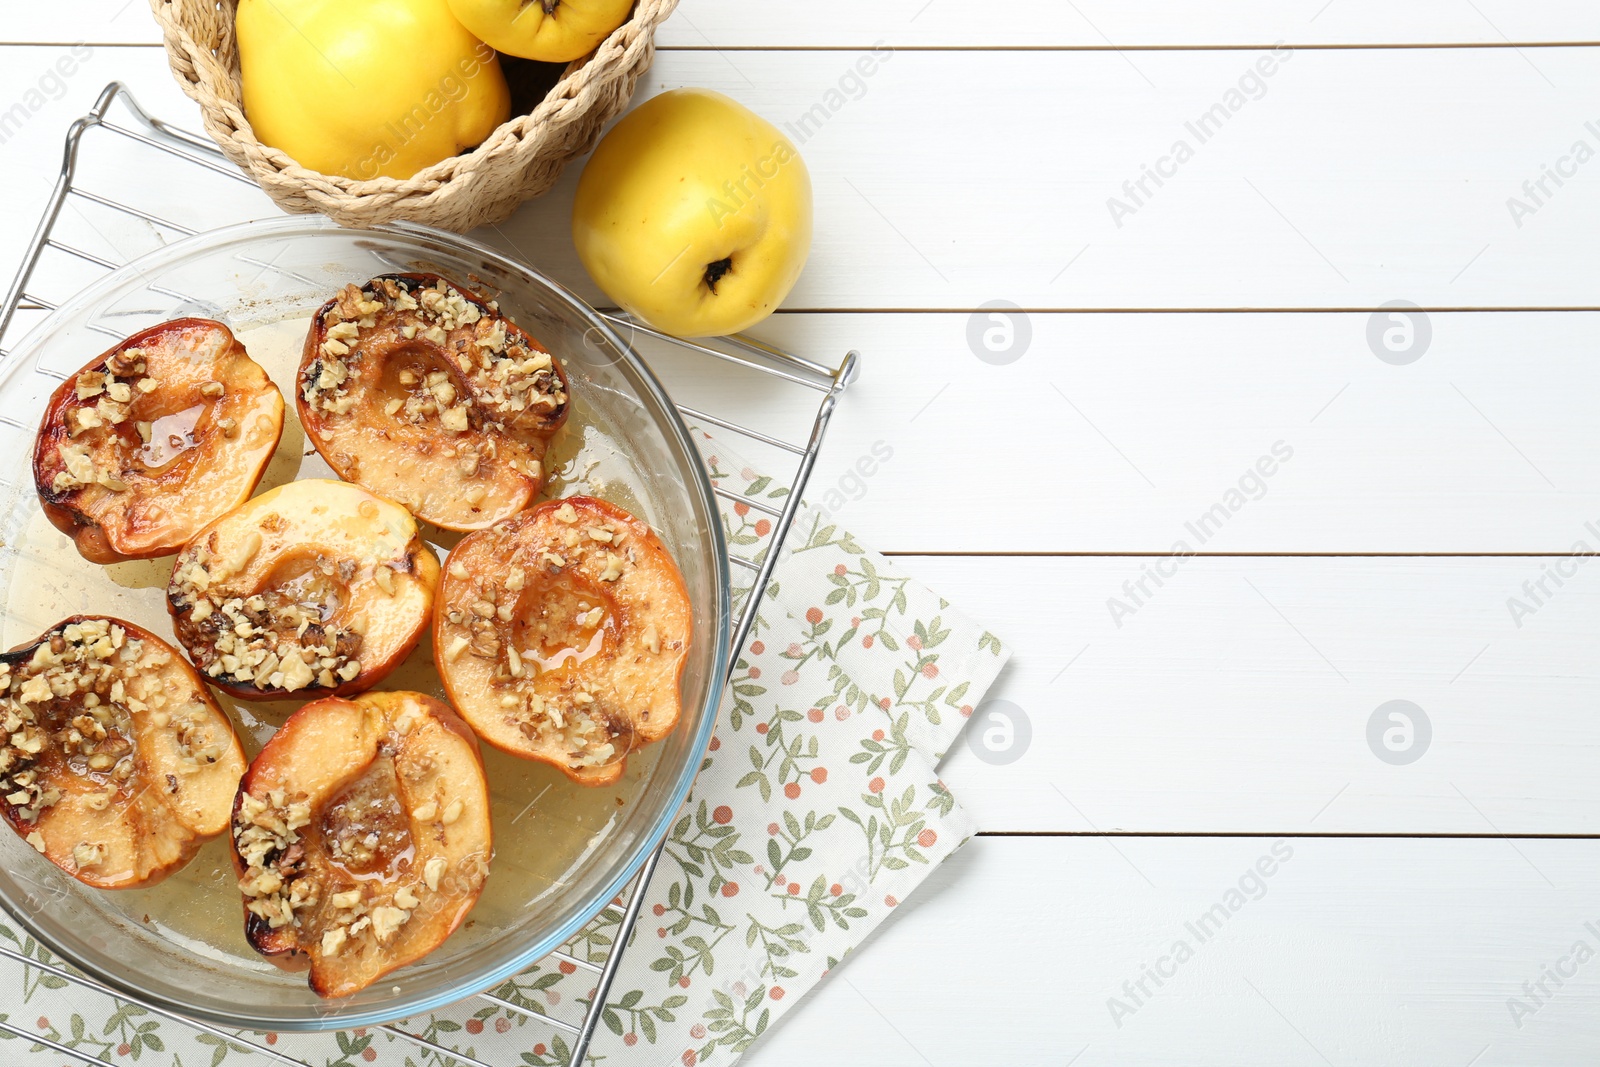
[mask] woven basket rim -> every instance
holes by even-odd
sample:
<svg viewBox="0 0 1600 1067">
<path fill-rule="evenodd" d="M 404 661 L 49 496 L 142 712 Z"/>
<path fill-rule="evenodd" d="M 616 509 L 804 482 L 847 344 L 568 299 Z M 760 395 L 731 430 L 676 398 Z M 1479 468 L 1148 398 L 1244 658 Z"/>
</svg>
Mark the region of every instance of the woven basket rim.
<svg viewBox="0 0 1600 1067">
<path fill-rule="evenodd" d="M 654 30 L 675 10 L 678 0 L 639 0 L 624 21 L 591 52 L 567 64 L 560 78 L 529 113 L 511 116 L 474 147 L 423 168 L 408 178 L 353 179 L 304 167 L 283 150 L 259 142 L 241 106 L 234 108 L 216 88 L 207 70 L 218 70 L 215 53 L 199 45 L 172 13 L 184 0 L 149 0 L 169 53 L 177 53 L 194 71 L 193 81 L 182 86 L 201 106 L 208 130 L 223 148 L 233 147 L 243 159 L 234 159 L 250 172 L 264 165 L 274 175 L 357 200 L 377 196 L 411 200 L 434 197 L 453 181 L 471 176 L 487 163 L 514 155 L 524 143 L 583 120 L 592 108 L 590 99 L 609 81 L 625 76 L 644 50 L 653 50 Z M 214 110 L 237 111 L 238 117 L 220 136 Z M 239 77 L 236 56 L 225 76 L 235 83 Z M 234 8 L 237 0 L 226 0 Z"/>
</svg>

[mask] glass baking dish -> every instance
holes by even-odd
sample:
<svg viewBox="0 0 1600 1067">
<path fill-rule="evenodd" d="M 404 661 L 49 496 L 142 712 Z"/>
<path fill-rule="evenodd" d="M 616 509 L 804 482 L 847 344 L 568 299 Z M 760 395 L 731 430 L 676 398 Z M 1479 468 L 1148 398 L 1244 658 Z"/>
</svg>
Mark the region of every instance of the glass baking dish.
<svg viewBox="0 0 1600 1067">
<path fill-rule="evenodd" d="M 348 998 L 323 1001 L 308 990 L 304 975 L 276 969 L 248 948 L 225 839 L 213 840 L 186 868 L 151 889 L 115 892 L 92 890 L 56 869 L 13 833 L 0 831 L 0 903 L 44 944 L 90 975 L 148 1003 L 219 1025 L 266 1030 L 321 1030 L 380 1024 L 430 1010 L 492 987 L 562 945 L 617 895 L 668 831 L 707 750 L 727 664 L 730 619 L 728 562 L 711 486 L 699 454 L 658 380 L 606 321 L 559 284 L 467 238 L 410 225 L 351 231 L 317 218 L 287 218 L 223 228 L 178 241 L 118 269 L 68 301 L 25 339 L 0 370 L 0 641 L 21 644 L 67 614 L 98 613 L 128 618 L 171 640 L 163 593 L 172 558 L 99 567 L 82 560 L 39 510 L 29 465 L 38 418 L 57 384 L 126 335 L 183 314 L 214 318 L 227 323 L 285 392 L 288 410 L 283 440 L 260 489 L 303 477 L 331 477 L 295 422 L 291 380 L 309 314 L 341 286 L 392 271 L 436 272 L 487 297 L 561 359 L 571 381 L 573 412 L 549 457 L 546 497 L 582 492 L 614 501 L 650 523 L 676 558 L 694 606 L 695 635 L 682 681 L 683 717 L 671 736 L 632 755 L 622 781 L 598 790 L 574 785 L 555 769 L 483 749 L 492 798 L 496 853 L 484 894 L 462 928 L 430 955 Z M 298 703 L 251 704 L 219 694 L 251 756 Z M 442 696 L 427 639 L 379 688 L 414 689 Z M 442 553 L 459 535 L 425 528 Z"/>
</svg>

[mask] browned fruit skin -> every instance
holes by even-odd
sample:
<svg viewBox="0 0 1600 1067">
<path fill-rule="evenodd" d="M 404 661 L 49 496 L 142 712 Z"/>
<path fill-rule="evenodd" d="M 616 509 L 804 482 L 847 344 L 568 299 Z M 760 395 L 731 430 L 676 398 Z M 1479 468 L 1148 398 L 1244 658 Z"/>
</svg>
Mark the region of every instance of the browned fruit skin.
<svg viewBox="0 0 1600 1067">
<path fill-rule="evenodd" d="M 233 796 L 246 762 L 231 723 L 199 678 L 174 648 L 138 626 L 114 618 L 75 616 L 58 623 L 34 641 L 0 656 L 0 815 L 50 861 L 85 884 L 104 889 L 144 888 L 184 866 L 206 841 L 226 829 Z M 52 688 L 49 699 L 33 700 L 41 683 Z M 41 750 L 31 756 L 24 750 L 37 741 Z"/>
<path fill-rule="evenodd" d="M 42 419 L 33 459 L 36 487 L 44 513 L 54 526 L 72 538 L 82 557 L 101 564 L 170 554 L 213 519 L 249 498 L 274 453 L 283 429 L 283 395 L 222 323 L 188 317 L 164 323 L 126 339 L 86 365 L 55 390 Z"/>
<path fill-rule="evenodd" d="M 407 506 L 418 518 L 449 530 L 479 530 L 518 512 L 531 502 L 543 482 L 543 459 L 549 441 L 565 422 L 569 406 L 565 372 L 544 347 L 474 293 L 429 274 L 392 274 L 344 290 L 313 317 L 297 378 L 296 406 L 310 441 L 338 475 Z"/>
<path fill-rule="evenodd" d="M 285 970 L 310 969 L 309 984 L 320 997 L 345 997 L 435 949 L 461 924 L 481 893 L 492 851 L 489 799 L 476 737 L 445 704 L 417 692 L 384 692 L 315 701 L 296 711 L 259 754 L 240 785 L 233 816 L 233 858 L 245 902 L 245 935 L 255 950 Z"/>
<path fill-rule="evenodd" d="M 406 509 L 352 484 L 325 479 L 304 479 L 267 491 L 212 523 L 183 548 L 175 561 L 167 598 L 177 638 L 212 685 L 245 700 L 303 699 L 356 693 L 370 688 L 405 660 L 429 625 L 440 564 Z"/>
<path fill-rule="evenodd" d="M 669 735 L 681 715 L 680 681 L 692 635 L 693 613 L 679 569 L 650 527 L 609 502 L 587 497 L 572 497 L 538 505 L 493 528 L 464 537 L 448 556 L 435 605 L 435 660 L 449 698 L 480 738 L 512 755 L 552 763 L 581 785 L 607 785 L 621 777 L 629 751 Z"/>
</svg>

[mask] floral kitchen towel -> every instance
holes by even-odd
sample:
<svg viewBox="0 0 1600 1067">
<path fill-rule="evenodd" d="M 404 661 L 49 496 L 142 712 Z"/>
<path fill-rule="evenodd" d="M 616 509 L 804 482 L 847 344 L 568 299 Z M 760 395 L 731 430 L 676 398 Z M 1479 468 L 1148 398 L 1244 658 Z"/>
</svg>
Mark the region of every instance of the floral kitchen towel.
<svg viewBox="0 0 1600 1067">
<path fill-rule="evenodd" d="M 803 504 L 724 700 L 710 754 L 670 835 L 634 937 L 607 1000 L 590 1061 L 638 1067 L 732 1063 L 916 889 L 934 867 L 970 837 L 975 826 L 937 776 L 937 764 L 1009 656 L 999 640 L 853 537 L 825 513 Z M 0 1033 L 18 1053 L 38 1036 L 30 1062 L 66 1063 L 63 1048 L 92 1061 L 202 1067 L 267 1062 L 260 1053 L 67 983 L 37 966 L 0 960 L 9 996 L 0 1002 Z M 448 1049 L 493 1067 L 556 1067 L 569 1061 L 570 1041 L 547 1023 L 477 999 L 399 1025 L 421 1043 L 382 1028 L 327 1035 L 240 1035 L 315 1067 L 455 1067 Z M 605 911 L 566 947 L 573 960 L 543 961 L 497 991 L 499 997 L 534 1013 L 577 1024 L 592 998 L 597 966 L 611 951 L 618 920 Z M 773 522 L 764 509 L 781 508 L 789 491 L 736 457 L 723 441 L 696 431 L 717 486 L 740 497 L 722 515 L 731 550 L 756 562 L 768 548 Z M 0 946 L 42 963 L 57 962 L 0 915 Z M 750 582 L 754 572 L 740 567 L 734 577 Z"/>
</svg>

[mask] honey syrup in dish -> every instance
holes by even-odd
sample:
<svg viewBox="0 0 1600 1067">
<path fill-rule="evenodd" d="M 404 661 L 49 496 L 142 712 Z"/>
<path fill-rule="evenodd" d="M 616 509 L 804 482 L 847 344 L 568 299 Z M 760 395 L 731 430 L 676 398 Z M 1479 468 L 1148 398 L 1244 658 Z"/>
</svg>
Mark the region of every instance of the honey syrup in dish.
<svg viewBox="0 0 1600 1067">
<path fill-rule="evenodd" d="M 464 925 L 435 952 L 443 957 L 495 939 L 556 902 L 582 863 L 617 826 L 654 768 L 658 751 L 650 746 L 630 756 L 622 779 L 601 789 L 575 785 L 553 766 L 511 757 L 483 744 L 482 752 L 491 796 L 494 856 L 483 894 Z M 117 616 L 142 626 L 176 646 L 164 596 L 174 557 L 99 566 L 80 558 L 69 539 L 49 523 L 29 492 L 16 505 L 30 510 L 17 538 L 0 627 L 4 648 L 26 642 L 65 616 L 79 613 Z M 152 888 L 99 893 L 97 904 L 153 929 L 168 941 L 217 962 L 275 972 L 244 940 L 242 907 L 225 835 L 208 843 L 189 864 Z M 286 395 L 284 436 L 256 492 L 298 479 L 336 477 L 307 441 L 294 411 L 294 381 L 310 314 L 237 329 L 236 336 Z M 590 492 L 640 515 L 639 501 L 628 485 L 631 467 L 579 395 L 574 395 L 568 422 L 547 454 L 548 480 L 541 497 Z M 232 719 L 250 759 L 302 701 L 249 702 L 211 691 Z M 408 659 L 374 688 L 381 690 L 415 690 L 448 702 L 433 662 L 432 634 L 426 634 Z M 192 444 L 179 416 L 161 444 L 164 459 Z M 441 559 L 461 535 L 423 525 L 423 533 Z M 287 982 L 301 983 L 304 976 L 284 975 Z"/>
</svg>

